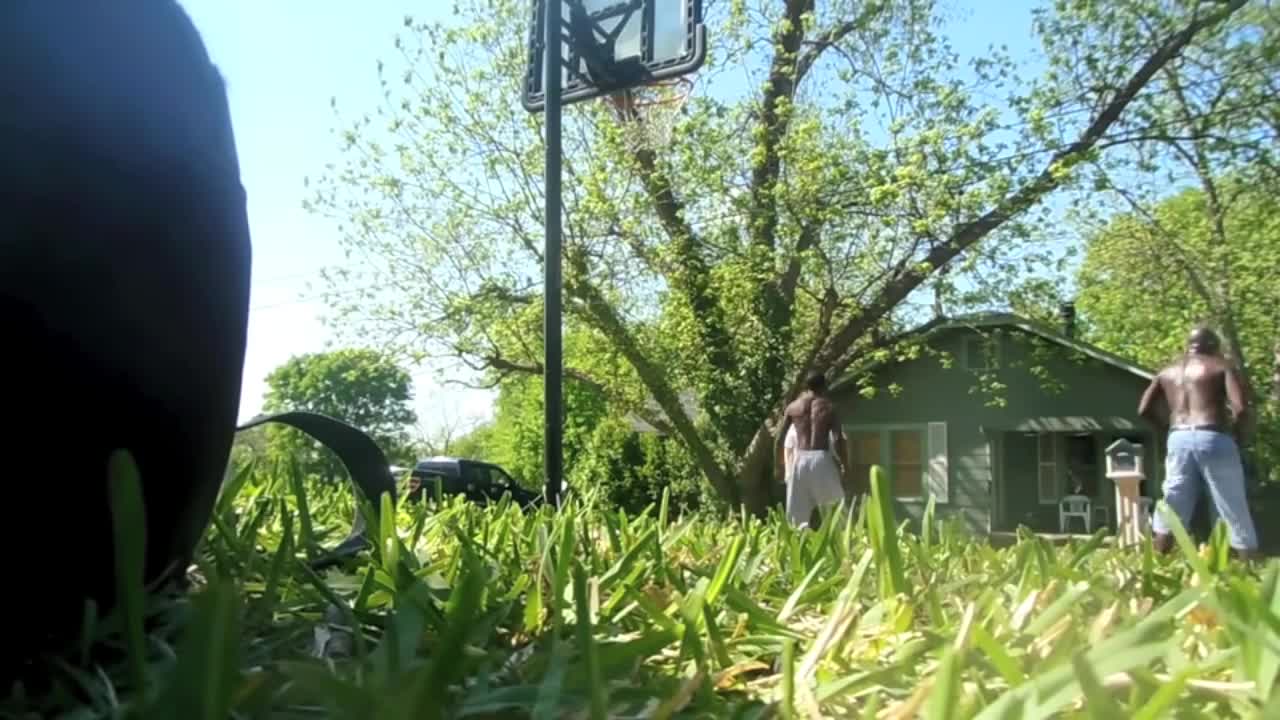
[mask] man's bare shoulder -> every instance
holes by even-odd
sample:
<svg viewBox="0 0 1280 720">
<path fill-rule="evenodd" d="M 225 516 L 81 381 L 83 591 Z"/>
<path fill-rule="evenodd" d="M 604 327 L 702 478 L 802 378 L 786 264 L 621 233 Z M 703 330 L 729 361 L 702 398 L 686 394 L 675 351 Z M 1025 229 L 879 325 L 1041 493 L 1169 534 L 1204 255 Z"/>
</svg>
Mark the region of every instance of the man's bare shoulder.
<svg viewBox="0 0 1280 720">
<path fill-rule="evenodd" d="M 802 397 L 790 403 L 786 408 L 784 412 L 787 416 L 796 417 L 806 414 L 808 406 L 806 399 Z"/>
<path fill-rule="evenodd" d="M 1166 389 L 1176 387 L 1180 385 L 1186 371 L 1186 366 L 1181 363 L 1171 363 L 1158 372 L 1155 379 L 1158 383 Z"/>
</svg>

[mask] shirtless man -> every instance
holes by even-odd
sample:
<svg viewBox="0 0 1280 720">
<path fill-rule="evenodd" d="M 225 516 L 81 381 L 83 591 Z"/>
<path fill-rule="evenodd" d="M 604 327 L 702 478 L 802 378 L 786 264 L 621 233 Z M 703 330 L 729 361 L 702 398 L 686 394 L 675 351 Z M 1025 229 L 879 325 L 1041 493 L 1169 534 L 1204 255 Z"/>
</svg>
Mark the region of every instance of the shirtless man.
<svg viewBox="0 0 1280 720">
<path fill-rule="evenodd" d="M 1199 326 L 1190 333 L 1184 358 L 1158 374 L 1142 396 L 1137 412 L 1163 430 L 1168 429 L 1166 476 L 1163 486 L 1164 499 L 1185 526 L 1189 526 L 1202 486 L 1207 487 L 1217 513 L 1227 524 L 1231 547 L 1242 557 L 1250 557 L 1257 549 L 1256 533 L 1247 504 L 1242 461 L 1236 440 L 1248 413 L 1247 401 L 1238 372 L 1221 354 L 1219 337 L 1211 330 Z M 1169 528 L 1158 512 L 1153 519 L 1153 544 L 1158 551 L 1168 552 L 1174 545 Z"/>
<path fill-rule="evenodd" d="M 793 424 L 795 428 L 795 448 L 789 459 L 790 480 L 787 491 L 787 513 L 789 521 L 797 527 L 809 527 L 812 514 L 820 508 L 838 503 L 845 498 L 842 468 L 849 467 L 846 441 L 835 406 L 826 395 L 826 379 L 820 372 L 809 376 L 806 382 L 806 391 L 786 408 L 781 431 L 786 434 Z M 839 466 L 831 447 L 833 440 L 839 459 Z"/>
</svg>

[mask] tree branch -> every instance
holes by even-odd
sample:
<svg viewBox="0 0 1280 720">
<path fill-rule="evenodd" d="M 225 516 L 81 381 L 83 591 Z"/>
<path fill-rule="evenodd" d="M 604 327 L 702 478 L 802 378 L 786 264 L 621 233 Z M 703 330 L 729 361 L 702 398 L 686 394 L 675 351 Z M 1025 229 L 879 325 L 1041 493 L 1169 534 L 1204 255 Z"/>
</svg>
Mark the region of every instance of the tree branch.
<svg viewBox="0 0 1280 720">
<path fill-rule="evenodd" d="M 665 231 L 672 241 L 675 259 L 671 264 L 670 285 L 688 304 L 694 321 L 699 343 L 706 348 L 709 370 L 705 375 L 709 399 L 707 410 L 719 427 L 724 418 L 721 412 L 732 407 L 726 379 L 735 374 L 736 358 L 724 313 L 712 289 L 710 265 L 702 254 L 702 242 L 686 219 L 684 204 L 676 195 L 666 174 L 658 167 L 656 153 L 651 147 L 641 147 L 633 155 L 641 180 Z"/>
<path fill-rule="evenodd" d="M 496 354 L 482 358 L 488 368 L 508 375 L 514 373 L 541 376 L 545 374 L 545 368 L 543 364 L 538 362 L 526 363 L 517 362 L 504 358 Z M 595 379 L 585 372 L 574 368 L 564 367 L 563 375 L 590 388 L 605 397 L 609 397 L 610 394 L 603 382 Z"/>
<path fill-rule="evenodd" d="M 801 53 L 805 30 L 805 17 L 814 11 L 814 0 L 786 0 L 783 21 L 773 40 L 774 54 L 761 101 L 749 188 L 748 235 L 750 239 L 753 272 L 761 279 L 773 276 L 779 219 L 779 180 L 782 168 L 782 147 L 794 115 L 794 99 L 799 82 Z M 769 335 L 764 348 L 746 374 L 758 399 L 755 407 L 739 409 L 738 431 L 729 440 L 736 451 L 746 449 L 752 440 L 749 434 L 759 423 L 758 419 L 780 394 L 787 361 L 786 353 L 793 335 L 792 320 L 795 290 L 801 261 L 800 254 L 817 241 L 818 227 L 811 226 L 810 231 L 802 234 L 797 252 L 790 260 L 783 276 L 759 283 L 753 300 L 754 312 Z M 815 49 L 805 54 L 811 64 L 820 50 Z"/>
<path fill-rule="evenodd" d="M 849 369 L 858 358 L 865 355 L 868 351 L 893 348 L 914 337 L 922 337 L 937 327 L 950 321 L 944 316 L 937 316 L 922 325 L 891 335 L 887 335 L 878 327 L 872 330 L 870 339 L 863 348 L 863 353 L 848 353 L 830 368 L 831 382 L 834 383 L 849 372 Z"/>
<path fill-rule="evenodd" d="M 807 224 L 802 228 L 796 244 L 795 251 L 788 261 L 787 266 L 778 280 L 779 294 L 782 301 L 789 310 L 793 313 L 795 297 L 800 275 L 803 255 L 810 250 L 817 246 L 822 234 L 821 223 L 814 223 Z"/>
<path fill-rule="evenodd" d="M 794 112 L 792 103 L 798 83 L 798 68 L 799 54 L 804 32 L 804 16 L 813 11 L 814 0 L 787 0 L 783 24 L 774 42 L 775 51 L 761 103 L 759 140 L 753 154 L 756 158 L 750 182 L 749 234 L 754 245 L 773 248 L 778 223 L 776 185 L 781 169 L 780 145 L 787 132 Z"/>
<path fill-rule="evenodd" d="M 956 228 L 947 241 L 933 248 L 921 264 L 906 258 L 898 263 L 898 270 L 872 301 L 847 320 L 814 364 L 824 369 L 833 367 L 859 337 L 864 335 L 923 282 L 929 275 L 1033 205 L 1065 182 L 1065 171 L 1084 158 L 1105 136 L 1138 94 L 1146 87 L 1157 72 L 1182 52 L 1201 31 L 1224 20 L 1246 4 L 1246 0 L 1231 0 L 1205 17 L 1194 19 L 1180 31 L 1165 40 L 1127 80 L 1117 95 L 1108 102 L 1076 140 L 1055 153 L 1050 161 L 1036 178 L 983 215 Z"/>
<path fill-rule="evenodd" d="M 796 84 L 800 83 L 816 63 L 822 54 L 828 49 L 836 45 L 853 32 L 857 27 L 860 19 L 847 21 L 828 30 L 814 40 L 805 43 L 807 49 L 801 54 L 797 64 L 796 77 Z"/>
</svg>

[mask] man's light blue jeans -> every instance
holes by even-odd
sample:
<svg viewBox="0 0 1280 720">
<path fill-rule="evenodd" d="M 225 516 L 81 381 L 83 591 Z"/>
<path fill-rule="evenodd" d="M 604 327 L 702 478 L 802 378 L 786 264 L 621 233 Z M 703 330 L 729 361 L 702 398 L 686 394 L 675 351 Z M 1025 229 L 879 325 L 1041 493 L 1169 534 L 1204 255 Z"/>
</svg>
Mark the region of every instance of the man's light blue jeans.
<svg viewBox="0 0 1280 720">
<path fill-rule="evenodd" d="M 1211 510 L 1227 524 L 1230 545 L 1237 550 L 1254 551 L 1258 545 L 1256 532 L 1247 504 L 1244 471 L 1238 446 L 1232 436 L 1221 432 L 1197 429 L 1174 429 L 1168 436 L 1165 479 L 1163 485 L 1164 500 L 1177 515 L 1185 528 L 1189 525 L 1202 488 L 1207 488 L 1212 501 Z M 1170 531 L 1161 513 L 1155 512 L 1153 519 L 1153 532 L 1167 535 Z"/>
</svg>

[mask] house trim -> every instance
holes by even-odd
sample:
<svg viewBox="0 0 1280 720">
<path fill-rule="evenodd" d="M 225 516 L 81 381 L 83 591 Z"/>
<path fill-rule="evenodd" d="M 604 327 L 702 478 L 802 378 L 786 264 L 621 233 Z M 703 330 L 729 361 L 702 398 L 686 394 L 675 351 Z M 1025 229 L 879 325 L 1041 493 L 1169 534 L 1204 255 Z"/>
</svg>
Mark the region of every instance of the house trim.
<svg viewBox="0 0 1280 720">
<path fill-rule="evenodd" d="M 1009 313 L 981 313 L 972 315 L 934 320 L 904 334 L 904 339 L 915 335 L 927 337 L 955 330 L 978 330 L 984 328 L 1006 327 L 1016 329 L 1077 352 L 1112 367 L 1123 371 L 1147 381 L 1154 380 L 1156 373 L 1091 344 L 1077 340 L 1038 322 Z M 861 374 L 896 361 L 886 360 L 846 374 L 833 384 L 833 392 L 848 390 Z M 964 366 L 965 358 L 960 358 L 960 366 Z"/>
<path fill-rule="evenodd" d="M 985 440 L 989 457 L 988 478 L 988 517 L 987 530 L 990 534 L 995 527 L 1004 527 L 1006 508 L 1006 500 L 1004 492 L 1004 457 L 1003 434 L 986 427 L 981 427 L 980 431 Z"/>
<path fill-rule="evenodd" d="M 1061 436 L 1057 433 L 1047 432 L 1041 432 L 1036 434 L 1037 454 L 1037 471 L 1036 478 L 1038 503 L 1042 506 L 1054 506 L 1060 502 L 1062 495 L 1061 467 L 1063 454 L 1060 445 Z M 1050 496 L 1044 493 L 1043 474 L 1047 470 L 1051 473 L 1052 489 Z M 1049 450 L 1048 458 L 1043 453 L 1046 442 Z"/>
<path fill-rule="evenodd" d="M 950 322 L 951 329 L 966 327 L 995 326 L 1011 326 L 1073 350 L 1106 364 L 1149 381 L 1155 378 L 1155 373 L 1093 345 L 1074 339 L 1034 321 L 1010 314 L 994 314 L 985 318 L 974 318 Z"/>
</svg>

